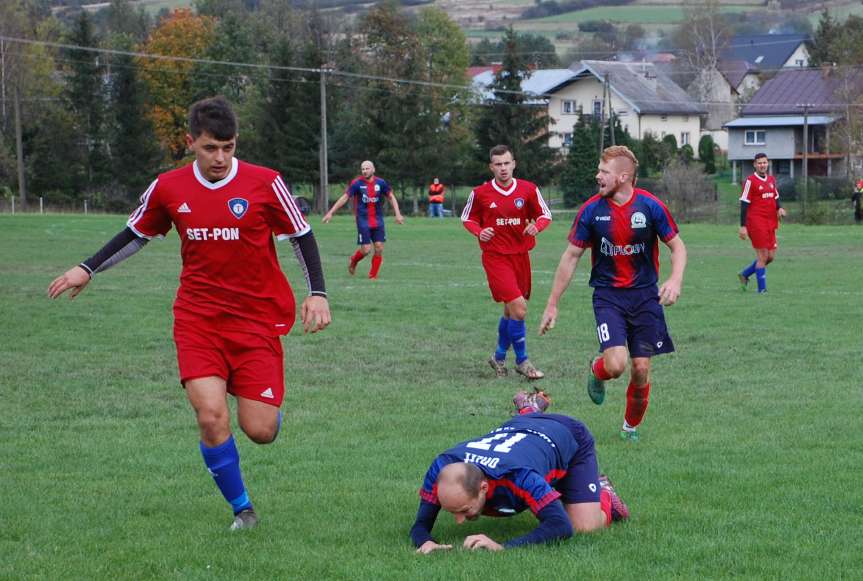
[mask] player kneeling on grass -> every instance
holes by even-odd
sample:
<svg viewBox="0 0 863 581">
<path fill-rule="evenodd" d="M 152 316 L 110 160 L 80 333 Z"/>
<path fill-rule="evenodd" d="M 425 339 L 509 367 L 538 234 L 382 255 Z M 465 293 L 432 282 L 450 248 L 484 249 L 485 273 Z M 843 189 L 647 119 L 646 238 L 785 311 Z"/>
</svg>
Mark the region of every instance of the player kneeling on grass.
<svg viewBox="0 0 863 581">
<path fill-rule="evenodd" d="M 238 161 L 234 156 L 238 126 L 231 105 L 220 96 L 195 103 L 190 110 L 187 144 L 196 157 L 193 163 L 158 176 L 141 198 L 141 205 L 129 216 L 127 227 L 91 257 L 51 282 L 48 293 L 53 299 L 71 289 L 70 299 L 81 292 L 94 275 L 130 257 L 154 237 L 162 238 L 174 226 L 180 236 L 183 268 L 174 306 L 174 332 L 181 382 L 195 411 L 200 432 L 200 448 L 206 467 L 235 514 L 231 529 L 253 528 L 258 520 L 241 476 L 239 455 L 231 430 L 227 394 L 236 396 L 239 427 L 257 444 L 274 442 L 281 424 L 280 406 L 284 395 L 283 353 L 279 337 L 291 331 L 296 311 L 292 290 L 280 268 L 273 238 L 290 240 L 303 268 L 309 293 L 302 303 L 301 315 L 304 331 L 314 333 L 326 327 L 331 319 L 316 240 L 280 175 L 276 171 Z"/>
<path fill-rule="evenodd" d="M 589 532 L 609 526 L 611 522 L 629 518 L 628 509 L 615 492 L 607 476 L 599 474 L 592 435 L 583 423 L 564 415 L 544 413 L 551 401 L 542 391 L 529 394 L 520 391 L 513 399 L 519 414 L 484 436 L 462 442 L 439 455 L 428 469 L 420 492 L 420 505 L 410 536 L 420 554 L 453 547 L 433 540 L 431 532 L 440 509 L 452 513 L 457 525 L 481 516 L 510 517 L 528 509 L 539 519 L 539 525 L 531 532 L 501 544 L 483 534 L 468 535 L 463 542 L 463 548 L 497 550 L 570 538 L 574 532 Z"/>
</svg>

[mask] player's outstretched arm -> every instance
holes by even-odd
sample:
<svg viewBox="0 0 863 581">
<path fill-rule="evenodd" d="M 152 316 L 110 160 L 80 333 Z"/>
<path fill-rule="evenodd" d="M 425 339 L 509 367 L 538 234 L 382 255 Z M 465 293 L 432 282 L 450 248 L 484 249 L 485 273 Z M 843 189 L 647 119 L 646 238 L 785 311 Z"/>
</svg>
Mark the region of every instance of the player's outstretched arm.
<svg viewBox="0 0 863 581">
<path fill-rule="evenodd" d="M 387 199 L 393 208 L 395 216 L 396 221 L 399 225 L 404 223 L 404 218 L 400 211 L 399 205 L 397 200 L 393 192 L 390 192 L 387 197 Z"/>
<path fill-rule="evenodd" d="M 662 285 L 659 290 L 659 297 L 661 305 L 672 305 L 677 301 L 681 293 L 683 277 L 687 261 L 687 251 L 685 245 L 679 235 L 665 243 L 671 249 L 671 257 L 672 271 L 669 277 Z"/>
<path fill-rule="evenodd" d="M 326 223 L 330 222 L 335 212 L 339 210 L 343 206 L 347 203 L 349 198 L 346 193 L 339 197 L 330 209 L 322 218 L 322 222 Z"/>
<path fill-rule="evenodd" d="M 578 262 L 583 254 L 585 249 L 570 243 L 562 255 L 556 270 L 552 287 L 539 327 L 539 335 L 543 335 L 548 331 L 554 328 L 558 312 L 557 304 L 568 287 L 577 267 Z"/>
<path fill-rule="evenodd" d="M 48 294 L 51 299 L 57 298 L 67 290 L 71 288 L 70 299 L 75 298 L 87 285 L 95 273 L 104 271 L 116 265 L 133 255 L 147 244 L 148 240 L 139 236 L 128 227 L 115 236 L 95 254 L 57 278 L 49 285 Z"/>
<path fill-rule="evenodd" d="M 417 513 L 415 521 L 410 531 L 410 536 L 413 543 L 417 548 L 417 553 L 424 554 L 428 554 L 436 550 L 447 550 L 452 548 L 452 545 L 446 545 L 437 543 L 431 536 L 431 531 L 433 527 L 440 509 L 438 505 L 421 500 Z"/>
</svg>

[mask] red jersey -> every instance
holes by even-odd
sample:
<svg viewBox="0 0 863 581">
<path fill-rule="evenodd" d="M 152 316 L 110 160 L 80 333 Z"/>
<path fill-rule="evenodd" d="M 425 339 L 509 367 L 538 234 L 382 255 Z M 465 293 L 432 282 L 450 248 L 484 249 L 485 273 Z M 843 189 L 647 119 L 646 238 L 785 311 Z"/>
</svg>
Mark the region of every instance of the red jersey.
<svg viewBox="0 0 863 581">
<path fill-rule="evenodd" d="M 464 226 L 475 235 L 487 227 L 494 227 L 495 235 L 487 242 L 480 241 L 481 250 L 503 254 L 513 254 L 529 252 L 536 244 L 535 237 L 523 233 L 530 222 L 535 220 L 537 228 L 541 231 L 549 225 L 552 219 L 552 215 L 537 186 L 529 181 L 513 179 L 509 187 L 505 189 L 492 180 L 477 187 L 471 192 L 461 217 Z"/>
<path fill-rule="evenodd" d="M 182 273 L 174 307 L 174 319 L 190 321 L 209 320 L 221 329 L 262 334 L 279 335 L 289 332 L 295 317 L 295 302 L 290 286 L 279 265 L 272 235 L 282 239 L 309 233 L 310 227 L 297 207 L 281 177 L 276 171 L 235 160 L 227 176 L 218 182 L 210 182 L 203 177 L 194 163 L 158 176 L 142 196 L 140 205 L 130 216 L 127 224 L 136 234 L 147 239 L 164 236 L 174 224 L 181 240 Z"/>
<path fill-rule="evenodd" d="M 777 203 L 779 193 L 773 176 L 768 175 L 763 178 L 757 174 L 753 174 L 746 179 L 743 185 L 743 189 L 740 201 L 749 203 L 746 220 L 747 228 L 751 224 L 761 227 L 778 228 Z"/>
</svg>

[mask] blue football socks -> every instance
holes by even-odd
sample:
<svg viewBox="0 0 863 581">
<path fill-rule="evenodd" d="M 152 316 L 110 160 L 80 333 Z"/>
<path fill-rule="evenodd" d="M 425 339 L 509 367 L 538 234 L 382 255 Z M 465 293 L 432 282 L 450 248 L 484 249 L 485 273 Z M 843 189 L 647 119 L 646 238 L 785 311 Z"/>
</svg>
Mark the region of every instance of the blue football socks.
<svg viewBox="0 0 863 581">
<path fill-rule="evenodd" d="M 749 278 L 756 272 L 756 261 L 754 261 L 740 273 L 743 276 L 748 279 Z"/>
<path fill-rule="evenodd" d="M 766 268 L 757 268 L 755 271 L 757 282 L 758 292 L 763 293 L 767 291 L 766 284 Z"/>
<path fill-rule="evenodd" d="M 508 326 L 508 331 L 516 357 L 516 363 L 520 364 L 528 358 L 526 344 L 526 321 L 510 319 Z"/>
<path fill-rule="evenodd" d="M 207 468 L 224 497 L 230 504 L 235 514 L 252 507 L 242 479 L 239 462 L 239 454 L 232 435 L 225 442 L 215 447 L 208 448 L 201 441 L 200 449 Z"/>
<path fill-rule="evenodd" d="M 494 356 L 496 360 L 501 361 L 505 360 L 507 352 L 511 344 L 511 339 L 509 333 L 509 324 L 510 320 L 502 316 L 500 319 L 498 329 L 498 341 Z"/>
</svg>

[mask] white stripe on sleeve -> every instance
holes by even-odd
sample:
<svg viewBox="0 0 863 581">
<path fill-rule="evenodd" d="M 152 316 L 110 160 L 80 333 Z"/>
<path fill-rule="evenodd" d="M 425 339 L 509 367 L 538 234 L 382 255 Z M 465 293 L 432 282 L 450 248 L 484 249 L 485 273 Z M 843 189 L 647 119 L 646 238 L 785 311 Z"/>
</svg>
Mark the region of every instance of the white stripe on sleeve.
<svg viewBox="0 0 863 581">
<path fill-rule="evenodd" d="M 465 206 L 461 215 L 461 219 L 463 222 L 470 221 L 469 218 L 470 213 L 474 199 L 475 191 L 472 190 L 469 196 Z"/>
<path fill-rule="evenodd" d="M 298 236 L 307 233 L 311 228 L 303 216 L 296 204 L 281 176 L 277 176 L 272 184 L 272 188 L 290 221 L 295 232 L 291 236 Z"/>
<path fill-rule="evenodd" d="M 537 186 L 536 191 L 537 197 L 542 210 L 542 216 L 547 218 L 548 220 L 552 220 L 552 216 L 551 212 L 546 203 L 538 187 Z"/>
<path fill-rule="evenodd" d="M 742 194 L 739 200 L 749 203 L 750 202 L 749 195 L 749 191 L 751 183 L 751 179 L 747 179 L 745 182 Z"/>
<path fill-rule="evenodd" d="M 158 178 L 150 184 L 150 185 L 140 197 L 140 204 L 132 213 L 127 221 L 127 226 L 138 236 L 148 240 L 153 238 L 142 233 L 136 228 L 136 224 L 140 221 L 146 211 L 148 205 L 152 194 L 158 182 Z"/>
</svg>

